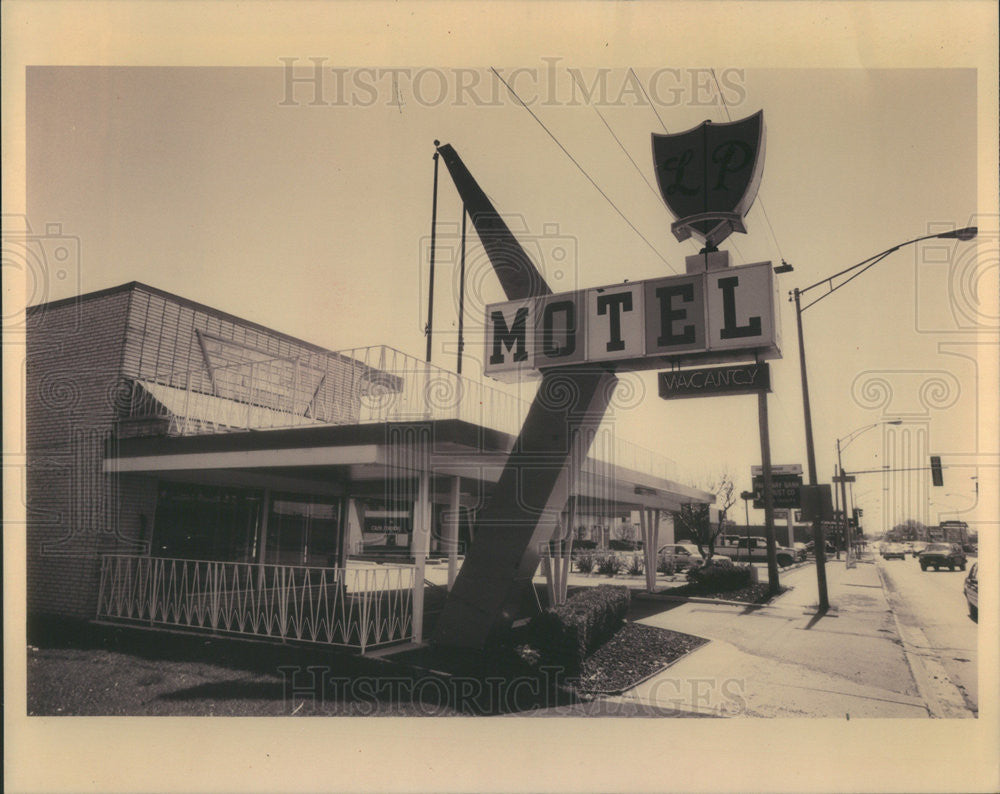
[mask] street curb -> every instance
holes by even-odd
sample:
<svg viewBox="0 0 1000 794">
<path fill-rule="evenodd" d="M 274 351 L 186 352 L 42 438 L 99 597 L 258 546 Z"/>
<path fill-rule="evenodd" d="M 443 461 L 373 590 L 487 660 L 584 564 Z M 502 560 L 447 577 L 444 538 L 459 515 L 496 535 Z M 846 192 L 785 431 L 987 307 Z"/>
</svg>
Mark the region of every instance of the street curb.
<svg viewBox="0 0 1000 794">
<path fill-rule="evenodd" d="M 615 693 L 601 694 L 603 699 L 621 703 L 632 702 L 652 708 L 659 708 L 670 711 L 679 716 L 689 716 L 723 718 L 728 718 L 728 715 L 720 713 L 716 710 L 695 705 L 672 702 L 669 707 L 658 706 L 655 702 L 646 701 L 637 695 L 631 695 L 627 693 L 667 670 L 679 662 L 684 661 L 706 648 L 715 644 L 716 640 L 709 640 L 675 660 L 674 660 L 659 671 L 641 680 L 628 689 Z"/>
<path fill-rule="evenodd" d="M 920 627 L 905 625 L 901 622 L 896 611 L 896 598 L 887 585 L 884 573 L 881 566 L 877 566 L 880 583 L 896 628 L 907 664 L 929 716 L 933 718 L 968 718 L 975 719 L 976 715 L 969 709 L 960 691 L 950 678 L 939 661 L 920 654 L 916 649 L 920 647 L 931 647 L 928 640 Z"/>
<path fill-rule="evenodd" d="M 688 603 L 713 604 L 731 606 L 759 608 L 765 608 L 777 606 L 774 601 L 794 589 L 789 587 L 782 592 L 774 596 L 770 601 L 761 603 L 712 598 L 700 596 L 692 596 L 674 595 L 663 593 L 656 593 L 642 592 L 633 594 L 633 599 L 645 601 L 664 601 Z"/>
</svg>

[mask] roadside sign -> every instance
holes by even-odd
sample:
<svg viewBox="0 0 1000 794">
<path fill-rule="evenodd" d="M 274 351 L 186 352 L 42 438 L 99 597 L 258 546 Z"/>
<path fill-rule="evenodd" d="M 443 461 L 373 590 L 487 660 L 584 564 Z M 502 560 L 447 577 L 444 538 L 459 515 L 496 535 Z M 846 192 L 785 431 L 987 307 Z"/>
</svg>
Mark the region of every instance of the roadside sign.
<svg viewBox="0 0 1000 794">
<path fill-rule="evenodd" d="M 803 469 L 801 464 L 786 464 L 780 465 L 772 464 L 771 469 L 772 476 L 777 475 L 803 475 Z M 763 476 L 763 467 L 758 465 L 751 465 L 751 477 Z"/>
<path fill-rule="evenodd" d="M 799 490 L 802 484 L 802 479 L 800 475 L 771 475 L 773 507 L 778 508 L 796 508 L 800 506 Z M 764 488 L 763 475 L 753 478 L 754 501 L 753 505 L 755 509 L 764 509 L 763 492 Z"/>
<path fill-rule="evenodd" d="M 827 521 L 832 520 L 833 516 L 832 493 L 830 484 L 822 484 L 818 485 L 801 485 L 800 492 L 802 505 L 801 518 L 807 522 L 811 522 L 818 518 Z"/>
<path fill-rule="evenodd" d="M 770 391 L 769 364 L 761 362 L 718 367 L 667 371 L 658 373 L 659 396 L 664 399 L 668 399 L 749 394 L 761 391 Z"/>
</svg>

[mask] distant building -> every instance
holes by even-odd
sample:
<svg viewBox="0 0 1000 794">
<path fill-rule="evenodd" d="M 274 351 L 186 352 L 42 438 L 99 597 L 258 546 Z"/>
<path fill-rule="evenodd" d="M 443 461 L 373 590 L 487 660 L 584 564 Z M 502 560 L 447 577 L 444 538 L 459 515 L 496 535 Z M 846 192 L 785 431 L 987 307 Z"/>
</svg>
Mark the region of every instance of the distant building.
<svg viewBox="0 0 1000 794">
<path fill-rule="evenodd" d="M 958 520 L 940 522 L 939 528 L 944 541 L 958 543 L 964 545 L 969 543 L 969 532 L 967 523 Z"/>
</svg>

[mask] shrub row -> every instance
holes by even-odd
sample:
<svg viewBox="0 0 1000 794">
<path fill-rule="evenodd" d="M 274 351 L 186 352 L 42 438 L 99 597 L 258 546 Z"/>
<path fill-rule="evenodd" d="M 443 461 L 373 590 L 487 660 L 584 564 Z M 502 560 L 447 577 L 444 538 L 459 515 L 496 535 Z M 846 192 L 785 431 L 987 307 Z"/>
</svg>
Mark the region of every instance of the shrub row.
<svg viewBox="0 0 1000 794">
<path fill-rule="evenodd" d="M 594 588 L 588 588 L 573 595 L 564 604 L 551 607 L 533 619 L 529 627 L 531 644 L 540 650 L 548 662 L 563 666 L 569 675 L 578 672 L 584 659 L 612 636 L 622 625 L 629 606 L 630 594 L 628 588 L 623 586 L 601 585 Z"/>
<path fill-rule="evenodd" d="M 631 575 L 642 575 L 645 571 L 645 560 L 643 554 L 637 553 L 623 557 L 614 553 L 589 553 L 575 556 L 574 563 L 577 571 L 581 573 L 590 573 L 595 571 L 600 574 L 612 576 L 623 571 Z M 672 558 L 666 555 L 660 555 L 657 561 L 657 571 L 666 575 L 673 575 L 676 571 L 676 563 Z"/>
<path fill-rule="evenodd" d="M 736 590 L 749 586 L 751 582 L 751 566 L 747 564 L 738 564 L 726 557 L 714 557 L 691 567 L 687 573 L 687 579 L 689 583 L 697 588 L 715 592 Z"/>
</svg>

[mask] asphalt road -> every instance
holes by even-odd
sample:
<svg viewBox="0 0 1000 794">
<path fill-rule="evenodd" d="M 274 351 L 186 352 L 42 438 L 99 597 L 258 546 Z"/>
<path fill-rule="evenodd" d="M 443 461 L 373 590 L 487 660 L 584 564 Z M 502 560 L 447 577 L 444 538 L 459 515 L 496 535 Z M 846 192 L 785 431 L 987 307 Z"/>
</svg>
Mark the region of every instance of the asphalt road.
<svg viewBox="0 0 1000 794">
<path fill-rule="evenodd" d="M 922 571 L 916 558 L 908 556 L 903 560 L 877 558 L 877 564 L 881 567 L 886 585 L 893 597 L 893 606 L 900 623 L 921 629 L 927 640 L 927 647 L 919 649 L 921 653 L 938 661 L 961 693 L 968 708 L 978 713 L 978 624 L 969 617 L 963 590 L 965 578 L 976 558 L 970 557 L 966 571 Z"/>
</svg>

